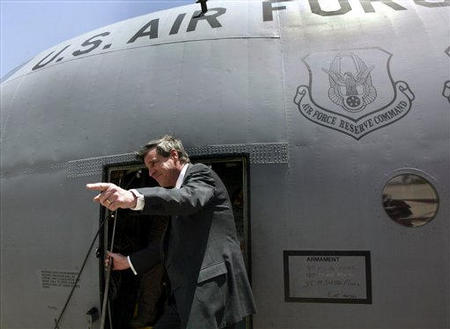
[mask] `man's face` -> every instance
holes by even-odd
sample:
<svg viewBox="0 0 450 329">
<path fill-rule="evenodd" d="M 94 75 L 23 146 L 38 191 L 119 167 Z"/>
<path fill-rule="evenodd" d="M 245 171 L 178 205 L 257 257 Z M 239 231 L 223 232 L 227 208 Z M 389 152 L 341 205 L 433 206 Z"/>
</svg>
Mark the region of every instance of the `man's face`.
<svg viewBox="0 0 450 329">
<path fill-rule="evenodd" d="M 149 171 L 149 175 L 157 181 L 160 186 L 165 187 L 174 187 L 176 183 L 178 177 L 181 171 L 181 163 L 179 162 L 178 155 L 176 151 L 172 151 L 170 156 L 165 157 L 157 153 L 156 148 L 152 148 L 146 155 L 144 159 L 144 162 Z"/>
</svg>

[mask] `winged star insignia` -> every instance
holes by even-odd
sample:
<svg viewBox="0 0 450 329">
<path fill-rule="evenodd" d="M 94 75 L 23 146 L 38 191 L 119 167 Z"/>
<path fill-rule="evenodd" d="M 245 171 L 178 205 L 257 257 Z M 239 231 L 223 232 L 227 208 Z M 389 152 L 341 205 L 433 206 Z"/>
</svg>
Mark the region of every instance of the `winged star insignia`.
<svg viewBox="0 0 450 329">
<path fill-rule="evenodd" d="M 328 96 L 335 104 L 339 105 L 344 109 L 350 112 L 358 112 L 363 110 L 366 106 L 374 101 L 377 95 L 376 90 L 373 85 L 370 73 L 375 66 L 368 67 L 357 55 L 351 53 L 349 54 L 340 54 L 334 57 L 329 70 L 321 69 L 329 75 L 330 87 L 328 91 Z M 351 60 L 355 70 L 342 71 L 342 63 L 348 58 Z"/>
<path fill-rule="evenodd" d="M 450 103 L 450 80 L 444 82 L 444 87 L 442 93 L 442 94 Z M 445 50 L 446 55 L 450 57 L 450 46 Z"/>
<path fill-rule="evenodd" d="M 343 51 L 338 50 L 309 54 L 302 59 L 309 71 L 309 85 L 298 86 L 294 101 L 303 116 L 315 123 L 344 133 L 358 140 L 369 133 L 388 125 L 404 117 L 409 111 L 415 97 L 405 81 L 393 81 L 389 68 L 389 62 L 393 55 L 379 48 L 368 48 Z"/>
</svg>

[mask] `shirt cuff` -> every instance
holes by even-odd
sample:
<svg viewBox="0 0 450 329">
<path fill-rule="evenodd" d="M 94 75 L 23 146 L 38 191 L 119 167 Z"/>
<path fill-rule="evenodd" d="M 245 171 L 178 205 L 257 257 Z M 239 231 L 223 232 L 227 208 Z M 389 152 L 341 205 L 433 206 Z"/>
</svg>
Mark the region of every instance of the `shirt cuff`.
<svg viewBox="0 0 450 329">
<path fill-rule="evenodd" d="M 130 268 L 134 274 L 135 275 L 137 275 L 138 274 L 134 268 L 130 258 L 131 257 L 127 256 L 127 259 L 130 266 Z"/>
<path fill-rule="evenodd" d="M 136 203 L 136 207 L 132 208 L 129 209 L 133 210 L 138 211 L 145 209 L 144 208 L 145 203 L 144 196 L 135 189 L 131 189 L 130 192 L 135 196 L 137 201 Z"/>
</svg>

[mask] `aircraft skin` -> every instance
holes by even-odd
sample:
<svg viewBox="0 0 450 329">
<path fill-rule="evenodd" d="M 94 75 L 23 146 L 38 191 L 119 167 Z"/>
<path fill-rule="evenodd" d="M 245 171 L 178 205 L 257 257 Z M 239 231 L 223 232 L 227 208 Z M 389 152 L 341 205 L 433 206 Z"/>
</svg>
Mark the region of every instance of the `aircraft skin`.
<svg viewBox="0 0 450 329">
<path fill-rule="evenodd" d="M 449 0 L 341 1 L 302 0 L 281 2 L 257 1 L 208 1 L 208 13 L 197 19 L 200 7 L 196 4 L 148 14 L 92 31 L 42 52 L 5 79 L 1 86 L 1 329 L 50 328 L 61 311 L 75 274 L 99 225 L 99 206 L 91 201 L 93 194 L 85 190 L 85 184 L 102 180 L 104 164 L 129 161 L 132 151 L 153 137 L 172 132 L 182 139 L 189 152 L 201 156 L 223 153 L 250 153 L 249 194 L 251 233 L 251 280 L 257 306 L 253 329 L 341 328 L 350 329 L 450 329 L 450 203 L 450 73 Z M 437 214 L 427 225 L 406 228 L 392 220 L 383 208 L 382 191 L 391 178 L 404 173 L 422 176 L 432 185 L 439 199 Z M 93 307 L 100 309 L 99 261 L 92 253 L 59 328 L 87 328 L 86 312 Z M 303 261 L 328 266 L 322 282 L 302 280 L 319 272 L 306 272 Z"/>
</svg>

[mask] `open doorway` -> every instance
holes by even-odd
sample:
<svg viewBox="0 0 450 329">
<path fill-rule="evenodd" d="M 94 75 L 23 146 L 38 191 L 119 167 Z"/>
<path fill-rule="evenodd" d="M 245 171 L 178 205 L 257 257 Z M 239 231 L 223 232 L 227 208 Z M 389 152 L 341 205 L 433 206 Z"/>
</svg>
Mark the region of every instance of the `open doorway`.
<svg viewBox="0 0 450 329">
<path fill-rule="evenodd" d="M 233 208 L 237 233 L 247 270 L 250 278 L 250 224 L 249 217 L 248 160 L 246 156 L 218 156 L 213 157 L 191 158 L 192 163 L 200 162 L 209 166 L 219 175 L 227 189 Z M 130 270 L 111 272 L 108 299 L 106 323 L 105 328 L 116 329 L 128 329 L 141 304 L 143 275 L 136 275 Z M 165 225 L 164 219 L 138 214 L 130 210 L 120 209 L 116 212 L 102 211 L 102 218 L 114 217 L 116 224 L 114 239 L 113 252 L 127 255 L 145 248 L 152 241 L 159 236 L 154 234 L 156 225 L 161 231 L 161 225 Z M 149 177 L 147 169 L 140 163 L 113 164 L 105 168 L 105 181 L 111 182 L 126 189 L 157 186 L 156 181 Z M 101 240 L 102 250 L 111 250 L 114 220 L 108 220 L 102 233 Z M 103 301 L 106 277 L 101 256 L 100 267 L 101 295 Z M 164 305 L 164 296 L 162 296 L 156 305 L 155 312 L 160 313 Z M 246 324 L 243 324 L 242 329 L 248 329 L 252 327 L 249 319 Z"/>
</svg>

